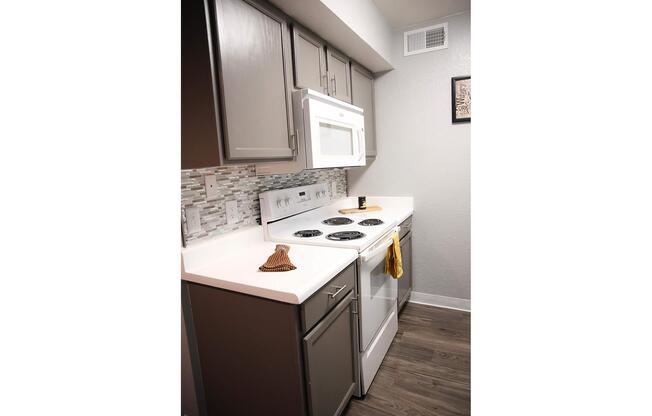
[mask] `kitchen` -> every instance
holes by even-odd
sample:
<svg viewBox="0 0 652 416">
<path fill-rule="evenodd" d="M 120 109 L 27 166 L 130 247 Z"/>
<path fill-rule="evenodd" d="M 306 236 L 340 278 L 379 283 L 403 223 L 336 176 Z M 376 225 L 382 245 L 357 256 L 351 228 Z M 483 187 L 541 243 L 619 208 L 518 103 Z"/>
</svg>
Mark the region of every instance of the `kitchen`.
<svg viewBox="0 0 652 416">
<path fill-rule="evenodd" d="M 0 293 L 0 407 L 6 415 L 188 415 L 505 416 L 650 415 L 652 253 L 652 123 L 648 122 L 652 87 L 650 50 L 652 3 L 628 0 L 609 2 L 551 0 L 546 2 L 442 0 L 215 0 L 78 2 L 0 2 L 0 34 L 3 63 L 0 67 L 0 164 L 3 198 L 2 289 Z M 471 69 L 474 98 L 471 124 Z"/>
<path fill-rule="evenodd" d="M 271 0 L 182 0 L 181 168 L 182 406 L 182 415 L 247 414 L 322 415 L 394 414 L 386 405 L 421 414 L 470 413 L 470 2 L 411 1 L 405 8 L 392 1 L 380 0 L 359 2 Z M 468 98 L 464 108 L 457 106 L 465 90 Z M 433 383 L 434 388 L 414 388 L 414 384 Z"/>
</svg>

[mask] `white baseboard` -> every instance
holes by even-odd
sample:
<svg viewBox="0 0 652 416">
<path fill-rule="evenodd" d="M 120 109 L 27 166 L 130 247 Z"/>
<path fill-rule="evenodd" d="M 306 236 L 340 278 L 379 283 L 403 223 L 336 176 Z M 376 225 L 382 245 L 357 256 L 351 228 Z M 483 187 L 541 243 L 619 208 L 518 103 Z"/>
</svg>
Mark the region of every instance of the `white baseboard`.
<svg viewBox="0 0 652 416">
<path fill-rule="evenodd" d="M 458 310 L 471 312 L 471 303 L 470 299 L 464 299 L 444 296 L 412 291 L 409 300 L 410 303 L 421 304 Z"/>
</svg>

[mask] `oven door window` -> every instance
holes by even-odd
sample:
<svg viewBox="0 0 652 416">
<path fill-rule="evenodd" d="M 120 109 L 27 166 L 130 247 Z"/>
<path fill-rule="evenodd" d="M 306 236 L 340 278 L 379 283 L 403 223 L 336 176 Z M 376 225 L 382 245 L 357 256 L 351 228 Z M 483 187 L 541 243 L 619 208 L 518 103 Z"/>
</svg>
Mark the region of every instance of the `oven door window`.
<svg viewBox="0 0 652 416">
<path fill-rule="evenodd" d="M 362 263 L 360 280 L 361 320 L 361 328 L 362 338 L 361 346 L 365 351 L 385 320 L 396 305 L 397 299 L 397 281 L 384 271 L 384 266 L 385 252 L 384 252 Z"/>
</svg>

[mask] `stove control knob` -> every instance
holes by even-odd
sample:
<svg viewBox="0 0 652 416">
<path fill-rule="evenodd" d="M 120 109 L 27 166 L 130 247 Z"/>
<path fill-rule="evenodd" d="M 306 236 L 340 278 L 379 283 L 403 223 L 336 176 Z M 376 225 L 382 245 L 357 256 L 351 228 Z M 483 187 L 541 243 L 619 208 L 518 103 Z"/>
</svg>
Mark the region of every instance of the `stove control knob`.
<svg viewBox="0 0 652 416">
<path fill-rule="evenodd" d="M 316 193 L 316 197 L 318 200 L 321 196 L 319 191 L 317 191 Z"/>
<path fill-rule="evenodd" d="M 284 200 L 286 208 L 288 205 L 289 207 L 290 198 L 286 197 Z"/>
<path fill-rule="evenodd" d="M 326 195 L 326 191 L 325 190 L 321 190 L 321 194 L 324 198 Z"/>
</svg>

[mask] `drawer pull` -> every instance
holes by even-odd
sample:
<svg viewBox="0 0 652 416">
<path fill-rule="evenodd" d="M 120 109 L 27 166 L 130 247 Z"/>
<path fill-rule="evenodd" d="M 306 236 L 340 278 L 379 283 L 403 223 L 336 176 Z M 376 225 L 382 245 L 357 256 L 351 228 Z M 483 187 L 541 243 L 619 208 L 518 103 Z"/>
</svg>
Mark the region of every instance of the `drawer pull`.
<svg viewBox="0 0 652 416">
<path fill-rule="evenodd" d="M 347 287 L 346 284 L 341 287 L 333 286 L 334 287 L 337 289 L 336 292 L 332 293 L 331 292 L 327 292 L 328 296 L 329 294 L 331 298 L 335 298 L 339 293 Z"/>
</svg>

